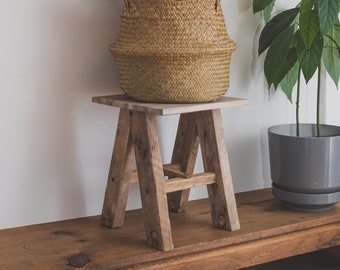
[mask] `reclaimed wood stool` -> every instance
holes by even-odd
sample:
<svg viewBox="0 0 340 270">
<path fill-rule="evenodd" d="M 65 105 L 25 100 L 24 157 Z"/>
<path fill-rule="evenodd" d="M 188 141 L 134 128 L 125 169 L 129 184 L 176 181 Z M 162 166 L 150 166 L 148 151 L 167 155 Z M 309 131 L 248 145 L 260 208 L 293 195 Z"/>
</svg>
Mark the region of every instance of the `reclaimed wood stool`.
<svg viewBox="0 0 340 270">
<path fill-rule="evenodd" d="M 139 181 L 147 243 L 160 250 L 166 251 L 174 249 L 168 211 L 183 212 L 188 200 L 190 188 L 207 184 L 213 225 L 219 228 L 232 231 L 240 228 L 225 140 L 220 111 L 221 108 L 239 106 L 247 104 L 247 100 L 231 98 L 222 96 L 216 101 L 211 103 L 189 104 L 173 104 L 143 103 L 132 100 L 125 95 L 114 95 L 110 96 L 93 97 L 92 101 L 101 104 L 118 107 L 120 111 L 114 146 L 101 217 L 101 223 L 110 228 L 117 228 L 123 226 L 130 182 Z M 180 118 L 171 163 L 163 166 L 156 124 L 156 116 L 180 114 Z M 193 174 L 199 144 L 201 148 L 204 169 L 203 173 Z M 133 172 L 135 159 L 137 167 L 137 172 Z"/>
</svg>

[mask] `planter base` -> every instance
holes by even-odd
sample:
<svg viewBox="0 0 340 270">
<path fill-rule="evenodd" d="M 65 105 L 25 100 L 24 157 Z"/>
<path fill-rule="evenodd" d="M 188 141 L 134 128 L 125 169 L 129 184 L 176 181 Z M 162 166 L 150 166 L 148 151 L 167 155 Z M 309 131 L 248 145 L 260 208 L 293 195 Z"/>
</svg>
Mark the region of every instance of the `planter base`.
<svg viewBox="0 0 340 270">
<path fill-rule="evenodd" d="M 340 191 L 332 193 L 318 194 L 310 194 L 296 193 L 283 190 L 277 187 L 273 184 L 272 188 L 272 192 L 274 197 L 286 204 L 290 208 L 295 210 L 306 211 L 316 212 L 314 211 L 324 211 L 329 209 L 335 204 L 340 201 Z"/>
</svg>

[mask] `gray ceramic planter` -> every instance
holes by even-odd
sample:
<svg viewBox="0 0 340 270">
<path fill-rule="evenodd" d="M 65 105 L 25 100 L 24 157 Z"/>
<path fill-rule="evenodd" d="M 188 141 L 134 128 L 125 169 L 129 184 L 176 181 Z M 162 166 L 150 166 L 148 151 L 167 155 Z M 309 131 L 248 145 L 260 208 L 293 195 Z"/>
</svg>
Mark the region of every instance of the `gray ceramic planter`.
<svg viewBox="0 0 340 270">
<path fill-rule="evenodd" d="M 316 126 L 312 124 L 300 124 L 300 137 L 296 137 L 296 125 L 282 125 L 269 128 L 268 132 L 271 176 L 273 183 L 273 195 L 278 199 L 295 209 L 311 211 L 326 210 L 336 203 L 340 201 L 340 127 L 327 125 L 321 125 L 321 136 L 316 137 Z"/>
</svg>

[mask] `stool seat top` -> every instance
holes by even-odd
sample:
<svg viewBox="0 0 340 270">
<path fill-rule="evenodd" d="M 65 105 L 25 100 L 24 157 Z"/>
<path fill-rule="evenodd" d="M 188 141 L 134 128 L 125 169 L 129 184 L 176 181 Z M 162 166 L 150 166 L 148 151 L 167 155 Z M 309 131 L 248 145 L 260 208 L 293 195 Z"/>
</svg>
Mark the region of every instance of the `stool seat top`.
<svg viewBox="0 0 340 270">
<path fill-rule="evenodd" d="M 98 96 L 91 98 L 94 103 L 117 107 L 123 109 L 138 111 L 152 114 L 161 115 L 169 115 L 187 113 L 217 109 L 223 108 L 240 106 L 247 105 L 249 100 L 224 96 L 219 97 L 216 101 L 207 103 L 191 103 L 187 104 L 169 103 L 149 103 L 141 102 L 134 100 L 123 94 L 118 95 Z"/>
</svg>

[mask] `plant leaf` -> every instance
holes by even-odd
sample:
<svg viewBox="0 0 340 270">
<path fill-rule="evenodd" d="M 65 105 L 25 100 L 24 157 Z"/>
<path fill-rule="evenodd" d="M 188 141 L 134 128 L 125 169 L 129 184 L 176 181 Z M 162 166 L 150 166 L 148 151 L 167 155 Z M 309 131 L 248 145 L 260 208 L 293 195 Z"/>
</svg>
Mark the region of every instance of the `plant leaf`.
<svg viewBox="0 0 340 270">
<path fill-rule="evenodd" d="M 278 79 L 281 75 L 281 71 L 289 53 L 291 43 L 294 37 L 294 27 L 292 26 L 287 28 L 278 35 L 274 40 L 269 48 L 265 59 L 264 66 L 264 70 L 268 85 L 270 87 L 272 83 L 278 84 L 279 83 Z"/>
<path fill-rule="evenodd" d="M 324 41 L 324 48 L 322 57 L 325 68 L 337 87 L 338 87 L 340 74 L 340 29 L 335 27 L 333 27 L 326 37 Z M 328 37 L 328 36 L 332 38 L 328 38 Z"/>
<path fill-rule="evenodd" d="M 281 81 L 280 83 L 281 89 L 285 94 L 291 103 L 293 102 L 292 99 L 292 94 L 295 86 L 298 79 L 299 71 L 299 66 L 298 62 L 296 62 L 289 72 L 286 75 Z"/>
<path fill-rule="evenodd" d="M 292 68 L 298 61 L 297 52 L 296 53 L 296 48 L 291 48 L 286 58 L 280 68 L 278 73 L 273 82 L 275 89 L 276 89 L 282 80 Z"/>
<path fill-rule="evenodd" d="M 298 31 L 297 34 L 297 49 L 299 61 L 300 65 L 306 81 L 308 84 L 308 82 L 313 76 L 320 64 L 323 48 L 323 40 L 321 36 L 317 35 L 310 47 L 311 48 L 307 49 L 301 37 L 301 36 Z"/>
<path fill-rule="evenodd" d="M 294 20 L 299 12 L 300 8 L 293 8 L 295 9 L 290 9 L 282 12 L 271 19 L 269 23 L 265 26 L 261 33 L 259 41 L 259 48 L 258 52 L 260 56 L 272 43 L 275 38 L 283 31 L 290 26 L 290 25 Z"/>
<path fill-rule="evenodd" d="M 319 0 L 318 3 L 318 14 L 319 18 L 320 30 L 321 34 L 325 34 L 329 32 L 332 27 L 337 20 L 339 15 L 339 0 Z"/>
<path fill-rule="evenodd" d="M 263 11 L 264 20 L 266 24 L 271 20 L 271 14 L 273 10 L 275 3 L 275 2 L 274 0 L 271 4 L 266 7 Z"/>
<path fill-rule="evenodd" d="M 301 9 L 299 21 L 299 26 L 302 39 L 307 49 L 309 49 L 315 38 L 319 30 L 319 22 L 317 10 L 315 8 L 315 0 L 303 0 L 301 3 Z"/>
<path fill-rule="evenodd" d="M 265 9 L 267 6 L 275 2 L 275 0 L 254 0 L 253 3 L 253 12 L 254 14 Z"/>
</svg>

